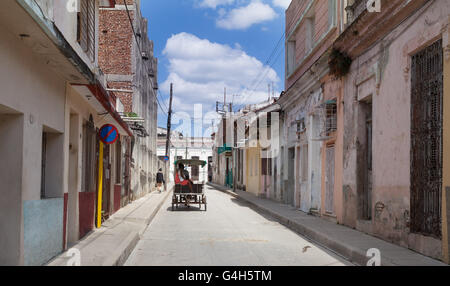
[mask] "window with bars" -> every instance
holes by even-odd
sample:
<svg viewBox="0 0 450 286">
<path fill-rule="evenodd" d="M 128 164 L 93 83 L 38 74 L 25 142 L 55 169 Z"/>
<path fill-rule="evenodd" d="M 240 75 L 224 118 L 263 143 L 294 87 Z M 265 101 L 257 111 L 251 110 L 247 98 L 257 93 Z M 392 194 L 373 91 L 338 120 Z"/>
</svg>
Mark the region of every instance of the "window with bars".
<svg viewBox="0 0 450 286">
<path fill-rule="evenodd" d="M 296 122 L 297 124 L 297 133 L 302 133 L 306 131 L 306 127 L 305 120 L 303 117 L 302 119 L 300 119 Z"/>
<path fill-rule="evenodd" d="M 326 131 L 328 135 L 331 133 L 336 131 L 337 129 L 337 106 L 336 101 L 331 101 L 326 103 L 326 108 L 325 106 L 326 114 Z"/>
<path fill-rule="evenodd" d="M 199 176 L 199 166 L 197 165 L 192 165 L 191 168 L 191 175 L 193 179 L 194 180 L 198 180 Z M 197 156 L 193 156 L 192 159 L 194 160 L 198 160 L 201 158 Z"/>
<path fill-rule="evenodd" d="M 441 39 L 420 51 L 411 57 L 411 166 L 411 221 L 410 226 L 411 232 L 438 238 L 442 238 L 442 201 L 443 153 L 443 52 Z"/>
<path fill-rule="evenodd" d="M 80 6 L 79 11 L 77 17 L 77 40 L 83 50 L 88 56 L 91 61 L 95 61 L 96 29 L 96 9 L 95 0 L 80 0 L 79 4 Z"/>
</svg>

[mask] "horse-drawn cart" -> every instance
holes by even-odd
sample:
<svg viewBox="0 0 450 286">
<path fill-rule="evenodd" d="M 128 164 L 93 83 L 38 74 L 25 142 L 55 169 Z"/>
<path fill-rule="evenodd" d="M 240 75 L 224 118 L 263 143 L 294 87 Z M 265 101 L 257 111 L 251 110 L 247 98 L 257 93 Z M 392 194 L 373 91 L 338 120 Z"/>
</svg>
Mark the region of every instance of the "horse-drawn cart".
<svg viewBox="0 0 450 286">
<path fill-rule="evenodd" d="M 192 190 L 187 186 L 183 186 L 177 183 L 175 186 L 174 192 L 172 200 L 172 212 L 181 205 L 184 205 L 188 207 L 192 205 L 198 205 L 200 210 L 203 204 L 204 206 L 204 210 L 207 211 L 207 201 L 206 196 L 204 192 L 204 182 L 194 182 L 192 185 Z M 187 167 L 188 166 L 198 166 L 204 168 L 207 163 L 206 161 L 198 160 L 190 159 L 192 160 L 183 159 L 175 162 L 175 177 L 178 170 L 178 165 L 182 164 Z"/>
</svg>

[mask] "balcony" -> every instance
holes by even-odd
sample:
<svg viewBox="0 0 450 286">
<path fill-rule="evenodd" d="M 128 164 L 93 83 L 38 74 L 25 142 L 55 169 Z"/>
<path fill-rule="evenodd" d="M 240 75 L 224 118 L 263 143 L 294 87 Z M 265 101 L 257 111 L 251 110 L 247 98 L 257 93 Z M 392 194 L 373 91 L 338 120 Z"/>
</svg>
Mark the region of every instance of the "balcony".
<svg viewBox="0 0 450 286">
<path fill-rule="evenodd" d="M 347 27 L 353 23 L 367 8 L 367 0 L 349 0 L 348 3 L 347 7 L 345 7 L 346 13 L 347 11 L 347 20 L 346 27 Z"/>
</svg>

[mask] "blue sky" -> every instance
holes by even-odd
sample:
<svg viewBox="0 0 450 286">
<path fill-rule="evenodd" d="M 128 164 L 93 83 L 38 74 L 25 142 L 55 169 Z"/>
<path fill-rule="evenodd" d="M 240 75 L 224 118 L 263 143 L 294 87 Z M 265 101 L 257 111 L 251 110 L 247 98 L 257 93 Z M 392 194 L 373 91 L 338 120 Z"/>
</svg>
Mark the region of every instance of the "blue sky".
<svg viewBox="0 0 450 286">
<path fill-rule="evenodd" d="M 284 33 L 285 10 L 290 0 L 142 0 L 141 7 L 143 14 L 149 21 L 149 36 L 155 45 L 155 54 L 159 60 L 158 73 L 162 105 L 168 106 L 169 83 L 174 81 L 174 113 L 193 115 L 194 104 L 202 104 L 203 114 L 215 110 L 215 100 L 223 100 L 224 87 L 227 87 L 228 99 L 232 100 L 232 94 L 239 94 L 239 97 L 233 97 L 235 106 L 260 102 L 268 98 L 268 84 L 273 83 L 276 96 L 284 89 L 284 37 L 269 64 L 266 62 Z M 159 126 L 165 127 L 167 119 L 166 115 L 159 111 Z M 174 126 L 179 121 L 176 116 Z"/>
</svg>

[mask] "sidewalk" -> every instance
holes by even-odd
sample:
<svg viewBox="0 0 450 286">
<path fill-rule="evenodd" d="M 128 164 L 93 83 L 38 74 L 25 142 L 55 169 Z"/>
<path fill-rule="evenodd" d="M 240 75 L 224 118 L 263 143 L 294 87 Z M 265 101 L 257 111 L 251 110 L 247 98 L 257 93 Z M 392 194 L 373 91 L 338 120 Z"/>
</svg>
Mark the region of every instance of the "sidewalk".
<svg viewBox="0 0 450 286">
<path fill-rule="evenodd" d="M 427 257 L 410 250 L 363 233 L 345 226 L 339 225 L 314 216 L 308 215 L 289 206 L 263 198 L 259 198 L 250 193 L 238 190 L 235 194 L 231 189 L 208 182 L 210 186 L 246 202 L 259 211 L 273 217 L 282 224 L 301 235 L 329 249 L 355 264 L 360 265 L 366 265 L 369 259 L 366 255 L 367 251 L 372 248 L 376 248 L 380 250 L 381 254 L 381 262 L 382 266 L 448 266 L 440 261 Z"/>
<path fill-rule="evenodd" d="M 131 203 L 118 211 L 105 222 L 100 229 L 95 229 L 71 248 L 77 248 L 81 253 L 81 266 L 118 266 L 123 265 L 135 247 L 144 232 L 171 193 L 173 188 L 169 185 L 168 190 L 160 194 L 159 192 L 153 192 L 142 198 Z M 69 259 L 66 251 L 48 263 L 47 266 L 66 266 Z"/>
</svg>

